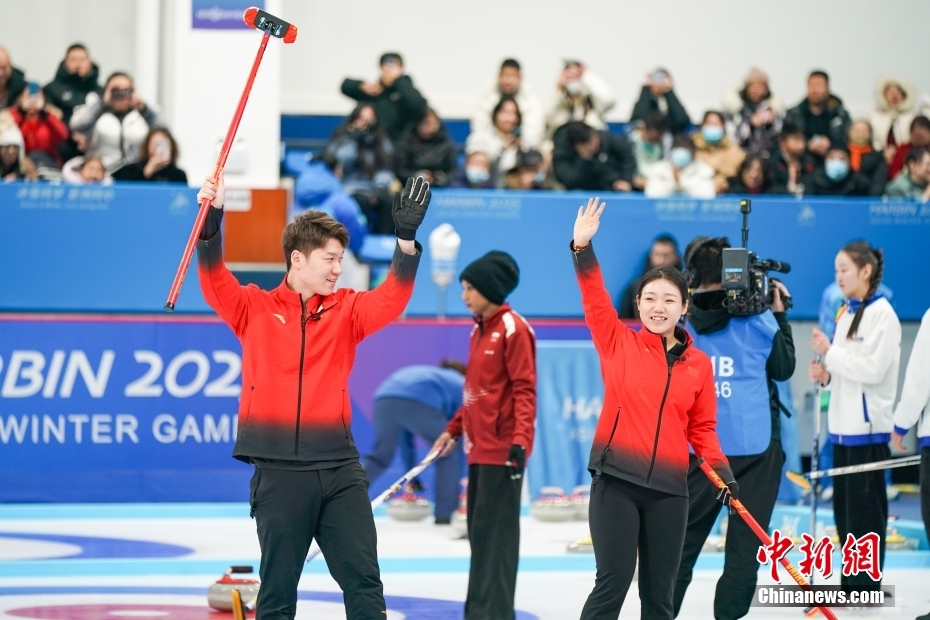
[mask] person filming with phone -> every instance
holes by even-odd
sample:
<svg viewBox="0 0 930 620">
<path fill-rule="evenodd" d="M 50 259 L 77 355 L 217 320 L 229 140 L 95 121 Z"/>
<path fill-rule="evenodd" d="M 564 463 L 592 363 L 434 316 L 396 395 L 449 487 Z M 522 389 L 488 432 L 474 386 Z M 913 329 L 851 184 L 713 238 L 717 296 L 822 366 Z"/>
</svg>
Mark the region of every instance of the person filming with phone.
<svg viewBox="0 0 930 620">
<path fill-rule="evenodd" d="M 102 97 L 89 92 L 84 105 L 76 108 L 69 124 L 80 150 L 100 157 L 108 171 L 112 172 L 140 159 L 139 150 L 151 129 L 165 127 L 163 120 L 135 91 L 132 79 L 127 73 L 115 72 L 107 80 Z"/>
<path fill-rule="evenodd" d="M 177 183 L 187 183 L 186 173 L 177 166 L 178 150 L 176 142 L 170 132 L 165 127 L 150 130 L 142 144 L 139 152 L 140 160 L 136 162 L 125 165 L 112 174 L 115 181 L 131 181 Z"/>
</svg>

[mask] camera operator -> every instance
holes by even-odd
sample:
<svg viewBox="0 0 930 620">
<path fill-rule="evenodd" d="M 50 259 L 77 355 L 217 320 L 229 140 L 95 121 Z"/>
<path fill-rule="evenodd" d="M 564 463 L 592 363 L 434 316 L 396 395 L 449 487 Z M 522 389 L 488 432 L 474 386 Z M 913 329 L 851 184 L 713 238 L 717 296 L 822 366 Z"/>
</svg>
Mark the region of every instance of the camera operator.
<svg viewBox="0 0 930 620">
<path fill-rule="evenodd" d="M 689 244 L 685 256 L 685 275 L 694 289 L 689 319 L 696 346 L 712 358 L 717 390 L 717 433 L 724 453 L 729 461 L 740 490 L 740 499 L 767 532 L 777 496 L 785 457 L 780 440 L 780 405 L 775 382 L 789 379 L 794 372 L 796 360 L 792 333 L 786 314 L 786 299 L 789 295 L 784 285 L 773 280 L 770 309 L 750 316 L 733 316 L 726 306 L 727 293 L 722 286 L 723 250 L 731 246 L 726 238 L 698 237 Z M 718 619 L 740 619 L 748 613 L 757 579 L 758 562 L 755 556 L 760 542 L 741 518 L 730 519 L 727 532 L 724 571 L 717 584 L 714 602 L 714 617 Z M 692 578 L 692 570 L 721 507 L 692 453 L 688 477 L 689 497 L 688 523 L 674 597 L 675 617 L 680 611 L 685 592 Z"/>
<path fill-rule="evenodd" d="M 127 164 L 140 160 L 140 149 L 151 129 L 165 127 L 164 123 L 155 110 L 148 106 L 135 90 L 131 76 L 119 72 L 111 74 L 105 85 L 102 98 L 93 93 L 88 93 L 85 104 L 76 108 L 70 120 L 70 127 L 81 151 L 100 157 L 108 171 L 112 172 Z"/>
</svg>

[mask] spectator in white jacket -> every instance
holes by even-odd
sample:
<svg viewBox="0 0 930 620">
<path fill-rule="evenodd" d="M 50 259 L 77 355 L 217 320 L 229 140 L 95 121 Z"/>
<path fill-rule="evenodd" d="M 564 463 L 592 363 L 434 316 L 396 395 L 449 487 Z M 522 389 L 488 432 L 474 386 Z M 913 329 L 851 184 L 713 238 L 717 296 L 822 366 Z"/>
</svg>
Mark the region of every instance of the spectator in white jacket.
<svg viewBox="0 0 930 620">
<path fill-rule="evenodd" d="M 546 111 L 547 135 L 549 140 L 556 129 L 572 121 L 580 121 L 597 130 L 608 129 L 603 115 L 615 105 L 614 93 L 604 80 L 595 74 L 581 62 L 576 60 L 566 60 L 560 74 L 554 91 L 549 99 Z"/>
<path fill-rule="evenodd" d="M 909 429 L 917 423 L 917 440 L 920 457 L 920 477 L 921 513 L 928 539 L 930 539 L 930 414 L 923 412 L 930 411 L 930 309 L 923 317 L 915 340 L 907 367 L 900 401 L 894 413 L 894 428 L 892 438 L 893 445 L 897 451 L 904 451 L 903 440 Z"/>
<path fill-rule="evenodd" d="M 673 139 L 668 161 L 660 161 L 648 167 L 644 192 L 647 197 L 658 198 L 680 195 L 697 198 L 714 198 L 716 194 L 714 183 L 714 169 L 706 163 L 694 159 L 694 145 L 690 137 L 685 134 L 680 134 Z"/>
<path fill-rule="evenodd" d="M 916 94 L 912 86 L 904 80 L 893 78 L 884 78 L 876 85 L 875 96 L 876 106 L 869 113 L 868 118 L 873 130 L 872 137 L 874 150 L 884 153 L 887 164 L 891 164 L 898 148 L 909 141 L 911 122 L 919 113 Z"/>
<path fill-rule="evenodd" d="M 503 95 L 488 117 L 492 121 L 489 126 L 479 130 L 473 130 L 466 140 L 465 151 L 468 156 L 479 151 L 485 153 L 492 161 L 492 178 L 496 187 L 503 187 L 503 174 L 517 166 L 518 154 L 526 148 L 522 132 L 522 111 L 513 96 Z"/>
<path fill-rule="evenodd" d="M 539 148 L 545 134 L 545 119 L 542 104 L 538 98 L 522 80 L 521 68 L 519 62 L 513 59 L 507 59 L 502 62 L 497 81 L 489 85 L 485 92 L 479 96 L 478 104 L 471 120 L 471 133 L 480 132 L 492 129 L 492 112 L 504 96 L 512 97 L 519 107 L 522 118 L 521 125 L 523 148 Z"/>
<path fill-rule="evenodd" d="M 84 104 L 76 108 L 70 120 L 70 127 L 79 146 L 84 152 L 100 157 L 108 171 L 112 172 L 139 159 L 141 145 L 151 129 L 165 126 L 158 114 L 135 91 L 132 79 L 127 73 L 115 72 L 108 78 L 101 98 L 95 93 L 89 93 Z"/>
<path fill-rule="evenodd" d="M 819 329 L 813 329 L 812 347 L 822 360 L 810 363 L 809 378 L 829 390 L 828 429 L 836 468 L 890 459 L 889 443 L 893 427 L 893 407 L 896 395 L 900 359 L 901 325 L 890 303 L 878 289 L 884 270 L 884 253 L 861 240 L 846 245 L 835 258 L 836 282 L 847 300 L 837 321 L 833 342 Z M 858 539 L 871 532 L 880 535 L 879 568 L 883 568 L 888 504 L 884 472 L 873 471 L 840 476 L 834 480 L 834 514 L 841 545 L 851 536 Z M 842 586 L 873 590 L 880 590 L 881 581 L 874 581 L 867 573 L 840 577 Z"/>
</svg>

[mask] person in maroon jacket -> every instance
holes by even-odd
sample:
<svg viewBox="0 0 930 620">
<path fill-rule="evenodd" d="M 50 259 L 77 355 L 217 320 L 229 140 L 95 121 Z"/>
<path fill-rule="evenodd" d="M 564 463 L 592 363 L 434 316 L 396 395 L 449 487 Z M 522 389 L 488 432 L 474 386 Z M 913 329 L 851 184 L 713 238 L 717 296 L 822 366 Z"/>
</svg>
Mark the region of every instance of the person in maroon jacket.
<svg viewBox="0 0 930 620">
<path fill-rule="evenodd" d="M 472 332 L 462 406 L 433 446 L 447 455 L 460 435 L 468 462 L 467 519 L 471 558 L 468 590 L 465 605 L 465 620 L 514 619 L 514 600 L 519 554 L 520 506 L 523 472 L 533 444 L 536 413 L 536 376 L 535 335 L 528 322 L 504 301 L 519 283 L 519 269 L 512 257 L 501 251 L 491 251 L 467 266 L 461 276 L 463 291 L 462 297 L 477 324 Z"/>
<path fill-rule="evenodd" d="M 198 273 L 204 298 L 238 337 L 242 346 L 242 387 L 234 458 L 256 465 L 250 486 L 251 514 L 256 520 L 262 556 L 260 569 L 261 585 L 256 620 L 293 620 L 296 610 L 298 581 L 312 540 L 317 539 L 331 574 L 343 591 L 347 619 L 384 620 L 386 612 L 377 556 L 377 537 L 368 495 L 369 483 L 352 435 L 348 380 L 359 342 L 400 315 L 410 298 L 422 249 L 413 239 L 430 203 L 430 189 L 421 178 L 407 180 L 406 188 L 395 196 L 393 214 L 398 240 L 387 279 L 373 291 L 334 290 L 349 237 L 344 226 L 320 211 L 308 210 L 285 227 L 282 240 L 287 273 L 282 283 L 271 291 L 240 285 L 224 264 L 220 227 L 225 188 L 220 174 L 219 182 L 208 176 L 197 198 L 214 202 L 198 243 Z"/>
<path fill-rule="evenodd" d="M 617 619 L 632 579 L 639 552 L 639 590 L 643 619 L 673 619 L 673 593 L 687 525 L 689 442 L 698 456 L 705 458 L 729 486 L 717 496 L 726 506 L 739 489 L 716 435 L 716 391 L 710 358 L 694 347 L 691 336 L 678 324 L 688 308 L 688 290 L 682 275 L 672 266 L 657 267 L 644 274 L 635 300 L 643 326 L 637 333 L 619 321 L 591 244 L 606 205 L 593 198 L 578 211 L 571 248 L 586 321 L 599 356 L 605 391 L 603 407 L 595 433 L 589 465 L 593 477 L 589 510 L 589 521 L 597 568 L 595 585 L 582 611 L 581 619 Z"/>
</svg>

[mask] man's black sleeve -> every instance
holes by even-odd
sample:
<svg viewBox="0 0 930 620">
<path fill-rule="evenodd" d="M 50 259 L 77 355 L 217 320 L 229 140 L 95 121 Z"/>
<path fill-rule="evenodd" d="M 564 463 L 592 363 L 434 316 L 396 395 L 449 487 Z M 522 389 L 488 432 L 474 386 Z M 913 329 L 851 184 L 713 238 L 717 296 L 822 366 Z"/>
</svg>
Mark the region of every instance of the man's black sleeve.
<svg viewBox="0 0 930 620">
<path fill-rule="evenodd" d="M 788 321 L 786 313 L 782 312 L 774 312 L 774 316 L 779 326 L 779 330 L 774 337 L 770 354 L 767 360 L 766 369 L 769 378 L 775 381 L 785 381 L 791 378 L 795 370 L 796 364 L 796 356 L 791 327 Z"/>
<path fill-rule="evenodd" d="M 674 134 L 686 131 L 690 123 L 690 119 L 683 105 L 671 89 L 665 95 L 666 101 L 668 108 L 667 123 L 670 131 Z"/>
</svg>

